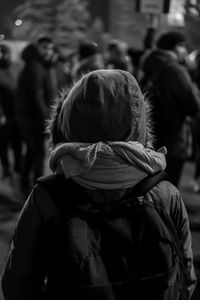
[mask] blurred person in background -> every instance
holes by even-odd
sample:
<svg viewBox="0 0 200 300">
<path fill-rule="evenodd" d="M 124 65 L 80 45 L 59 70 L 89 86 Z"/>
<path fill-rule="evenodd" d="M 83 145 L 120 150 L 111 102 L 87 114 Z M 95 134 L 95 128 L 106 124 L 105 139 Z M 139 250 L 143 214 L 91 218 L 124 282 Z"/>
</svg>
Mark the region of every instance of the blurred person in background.
<svg viewBox="0 0 200 300">
<path fill-rule="evenodd" d="M 200 193 L 200 112 L 192 121 L 193 139 L 193 148 L 194 146 L 193 152 L 194 170 L 193 178 L 191 182 L 191 185 L 194 192 L 199 193 Z"/>
<path fill-rule="evenodd" d="M 101 54 L 100 53 L 99 48 L 97 44 L 93 42 L 87 41 L 88 42 L 81 43 L 78 48 L 77 57 L 77 61 L 74 66 L 72 70 L 72 78 L 75 80 L 79 79 L 81 76 L 95 70 L 102 69 L 104 68 L 103 58 Z"/>
<path fill-rule="evenodd" d="M 22 145 L 20 136 L 19 129 L 16 119 L 16 95 L 15 90 L 16 88 L 15 83 L 15 79 L 11 67 L 12 67 L 11 52 L 10 48 L 6 45 L 1 44 L 0 47 L 0 155 L 2 166 L 2 178 L 12 180 L 14 179 L 15 175 L 19 176 L 20 170 L 22 149 Z M 10 156 L 10 151 L 11 149 L 12 156 Z"/>
<path fill-rule="evenodd" d="M 64 71 L 60 66 L 59 54 L 53 41 L 50 37 L 45 36 L 38 38 L 35 44 L 29 44 L 24 50 L 22 54 L 22 58 L 24 61 L 24 66 L 19 76 L 18 83 L 18 94 L 17 109 L 21 132 L 26 148 L 22 170 L 21 181 L 21 189 L 24 193 L 28 192 L 34 180 L 39 176 L 43 175 L 44 170 L 45 150 L 45 121 L 48 116 L 48 112 L 54 98 L 58 92 L 66 83 L 66 77 Z"/>
<path fill-rule="evenodd" d="M 130 56 L 128 54 L 128 46 L 126 42 L 119 40 L 111 40 L 108 46 L 107 52 L 106 67 L 108 69 L 118 69 L 127 71 L 131 73 L 133 73 L 133 64 L 132 64 Z"/>
<path fill-rule="evenodd" d="M 143 77 L 140 82 L 144 91 L 146 88 L 148 93 L 148 85 L 153 86 L 159 99 L 159 102 L 157 106 L 157 115 L 158 119 L 154 119 L 156 138 L 155 146 L 157 150 L 160 146 L 166 146 L 168 151 L 167 156 L 167 170 L 169 179 L 174 185 L 178 186 L 181 178 L 184 163 L 188 158 L 191 145 L 190 144 L 190 133 L 189 135 L 190 125 L 187 123 L 188 117 L 192 118 L 196 116 L 200 109 L 200 102 L 198 90 L 193 83 L 186 67 L 185 66 L 185 58 L 187 54 L 186 43 L 185 37 L 182 33 L 174 31 L 170 31 L 162 34 L 156 41 L 156 49 L 152 50 L 144 59 L 142 69 L 143 73 Z M 155 101 L 155 94 L 151 98 L 152 110 L 153 112 Z"/>
<path fill-rule="evenodd" d="M 128 54 L 130 58 L 131 62 L 133 66 L 134 74 L 134 75 L 137 80 L 139 75 L 140 70 L 140 66 L 141 60 L 143 56 L 144 52 L 144 50 L 142 50 L 134 49 L 133 47 L 129 47 L 128 50 Z"/>
<path fill-rule="evenodd" d="M 194 118 L 192 122 L 193 140 L 193 159 L 195 167 L 194 170 L 193 178 L 191 182 L 191 186 L 194 192 L 199 193 L 200 193 L 200 111 L 199 114 Z M 190 54 L 194 56 L 193 57 L 192 61 L 195 66 L 195 68 L 193 67 L 192 71 L 193 79 L 197 86 L 200 92 L 200 52 L 199 50 L 195 50 L 195 52 Z"/>
</svg>

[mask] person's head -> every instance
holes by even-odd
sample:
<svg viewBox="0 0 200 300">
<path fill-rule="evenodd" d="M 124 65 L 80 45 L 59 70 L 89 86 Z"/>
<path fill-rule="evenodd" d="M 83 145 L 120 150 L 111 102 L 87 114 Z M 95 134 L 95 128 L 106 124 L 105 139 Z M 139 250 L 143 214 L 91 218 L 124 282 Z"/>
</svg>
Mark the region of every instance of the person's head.
<svg viewBox="0 0 200 300">
<path fill-rule="evenodd" d="M 53 57 L 55 49 L 55 45 L 53 41 L 50 37 L 46 36 L 44 36 L 39 38 L 38 39 L 36 44 L 36 48 L 39 55 L 44 61 L 51 61 Z"/>
<path fill-rule="evenodd" d="M 108 46 L 108 52 L 110 57 L 115 58 L 120 58 L 126 56 L 127 54 L 128 47 L 126 42 L 119 40 L 111 40 Z"/>
<path fill-rule="evenodd" d="M 92 56 L 95 55 L 99 52 L 98 49 L 98 45 L 96 43 L 92 42 L 84 42 L 86 43 L 81 43 L 79 46 L 78 53 L 80 61 L 81 60 Z"/>
<path fill-rule="evenodd" d="M 149 132 L 147 124 L 146 105 L 136 79 L 128 72 L 120 70 L 96 70 L 83 76 L 64 97 L 55 111 L 53 116 L 49 123 L 50 125 L 48 129 L 54 146 L 58 143 L 67 142 L 84 142 L 93 143 L 101 141 L 137 141 L 147 146 L 149 139 Z"/>
<path fill-rule="evenodd" d="M 9 47 L 7 45 L 1 44 L 0 47 L 0 68 L 5 68 L 9 67 L 9 66 L 11 62 L 11 51 Z"/>
<path fill-rule="evenodd" d="M 175 53 L 179 61 L 181 62 L 184 60 L 185 56 L 187 53 L 186 43 L 186 39 L 184 35 L 180 32 L 174 31 L 169 31 L 167 32 L 162 34 L 158 39 L 156 43 L 157 47 L 159 49 L 171 51 Z"/>
</svg>

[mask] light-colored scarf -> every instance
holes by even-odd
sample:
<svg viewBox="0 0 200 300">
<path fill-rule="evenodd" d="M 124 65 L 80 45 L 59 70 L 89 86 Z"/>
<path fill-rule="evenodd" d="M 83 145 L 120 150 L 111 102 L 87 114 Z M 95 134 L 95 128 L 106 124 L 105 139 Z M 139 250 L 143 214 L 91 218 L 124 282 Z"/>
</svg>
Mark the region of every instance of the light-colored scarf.
<svg viewBox="0 0 200 300">
<path fill-rule="evenodd" d="M 65 177 L 68 178 L 72 177 L 78 183 L 88 188 L 93 189 L 99 188 L 102 189 L 112 189 L 129 188 L 150 174 L 156 173 L 165 169 L 166 165 L 165 155 L 167 150 L 163 148 L 157 152 L 146 148 L 141 144 L 137 142 L 99 142 L 94 144 L 88 143 L 64 143 L 56 146 L 56 147 L 51 153 L 49 161 L 51 170 L 56 173 L 64 173 Z"/>
</svg>

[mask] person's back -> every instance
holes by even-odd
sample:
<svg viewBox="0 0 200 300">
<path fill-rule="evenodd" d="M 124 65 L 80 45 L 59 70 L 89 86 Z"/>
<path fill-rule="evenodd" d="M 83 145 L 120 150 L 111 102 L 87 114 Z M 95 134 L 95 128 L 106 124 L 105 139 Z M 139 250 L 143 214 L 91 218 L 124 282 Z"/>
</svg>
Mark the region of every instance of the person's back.
<svg viewBox="0 0 200 300">
<path fill-rule="evenodd" d="M 48 126 L 52 147 L 49 163 L 53 174 L 49 177 L 43 177 L 38 179 L 24 207 L 17 226 L 10 255 L 2 279 L 2 286 L 5 300 L 41 299 L 45 296 L 49 299 L 87 299 L 112 300 L 133 298 L 143 300 L 145 292 L 151 300 L 178 300 L 179 288 L 186 291 L 186 299 L 190 299 L 194 289 L 196 280 L 192 262 L 191 238 L 187 213 L 178 190 L 168 181 L 162 181 L 151 188 L 146 197 L 135 197 L 137 184 L 163 171 L 166 167 L 165 156 L 165 148 L 157 152 L 150 148 L 151 136 L 146 124 L 147 110 L 141 91 L 134 77 L 128 72 L 117 70 L 98 70 L 83 76 L 56 106 Z M 180 242 L 180 250 L 183 261 L 182 267 L 176 263 L 179 256 L 168 227 L 165 223 L 160 208 L 169 216 Z M 180 284 L 176 266 L 180 272 L 184 264 L 183 273 L 187 277 L 183 288 Z M 144 235 L 149 231 L 149 235 Z"/>
<path fill-rule="evenodd" d="M 184 47 L 184 37 L 180 34 L 169 32 L 160 37 L 157 42 L 158 49 L 152 51 L 145 59 L 143 66 L 144 77 L 142 82 L 144 86 L 147 85 L 148 81 L 152 82 L 152 85 L 159 102 L 159 106 L 157 114 L 158 118 L 154 120 L 155 126 L 155 130 L 157 133 L 155 147 L 158 148 L 162 146 L 166 146 L 168 152 L 167 156 L 169 177 L 175 185 L 179 184 L 184 161 L 188 158 L 187 139 L 185 132 L 186 120 L 187 116 L 194 116 L 200 110 L 199 96 L 197 90 L 193 84 L 186 68 L 179 63 L 178 51 L 181 52 Z M 154 95 L 150 95 L 150 101 L 152 104 L 152 110 L 153 112 L 154 100 Z"/>
</svg>

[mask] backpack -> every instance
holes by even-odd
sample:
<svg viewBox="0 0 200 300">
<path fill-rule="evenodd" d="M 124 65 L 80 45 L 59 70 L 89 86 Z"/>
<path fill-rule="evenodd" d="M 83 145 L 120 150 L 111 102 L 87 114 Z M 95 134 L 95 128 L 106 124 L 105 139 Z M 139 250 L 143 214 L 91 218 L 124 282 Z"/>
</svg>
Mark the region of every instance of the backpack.
<svg viewBox="0 0 200 300">
<path fill-rule="evenodd" d="M 45 288 L 47 299 L 100 300 L 126 300 L 130 299 L 141 300 L 182 300 L 187 299 L 187 275 L 185 271 L 183 256 L 181 251 L 178 237 L 173 222 L 165 209 L 158 204 L 151 201 L 148 196 L 148 191 L 166 177 L 163 172 L 144 179 L 139 183 L 119 201 L 106 205 L 93 205 L 85 189 L 74 182 L 70 179 L 66 180 L 63 175 L 50 175 L 38 179 L 38 183 L 44 187 L 56 202 L 59 197 L 65 197 L 66 193 L 71 196 L 74 190 L 80 194 L 82 200 L 72 199 L 76 204 L 70 204 L 67 215 L 62 222 L 62 242 L 61 246 L 66 256 L 62 263 L 64 270 L 64 283 L 59 283 L 55 286 L 47 276 Z M 82 204 L 87 199 L 87 210 Z"/>
</svg>

